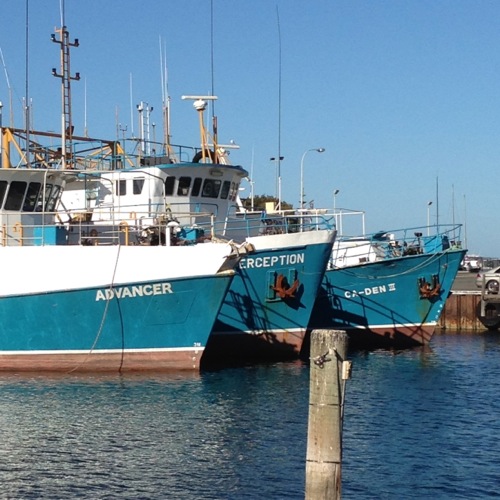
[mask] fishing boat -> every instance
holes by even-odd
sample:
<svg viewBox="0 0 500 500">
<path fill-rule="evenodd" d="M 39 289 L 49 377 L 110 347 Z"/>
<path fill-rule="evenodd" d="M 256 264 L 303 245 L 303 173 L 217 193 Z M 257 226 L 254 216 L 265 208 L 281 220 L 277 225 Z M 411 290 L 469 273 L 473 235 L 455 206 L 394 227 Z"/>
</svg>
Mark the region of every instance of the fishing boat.
<svg viewBox="0 0 500 500">
<path fill-rule="evenodd" d="M 234 359 L 274 359 L 278 356 L 283 359 L 297 357 L 301 352 L 311 314 L 332 248 L 333 234 L 328 235 L 325 231 L 312 229 L 313 225 L 300 232 L 272 234 L 246 238 L 246 242 L 252 245 L 254 252 L 242 258 L 239 264 L 237 273 L 228 291 L 207 346 L 206 355 L 229 362 Z M 284 218 L 282 224 L 284 231 L 290 230 L 290 223 Z"/>
<path fill-rule="evenodd" d="M 204 126 L 204 118 L 200 116 L 202 143 L 198 148 L 170 145 L 157 148 L 162 154 L 135 156 L 122 151 L 109 156 L 102 154 L 114 168 L 87 168 L 85 159 L 76 160 L 75 176 L 63 195 L 59 218 L 74 228 L 71 238 L 77 243 L 83 234 L 88 244 L 105 243 L 110 226 L 121 223 L 127 240 L 139 244 L 162 244 L 166 236 L 157 232 L 154 223 L 163 213 L 176 241 L 220 240 L 233 242 L 241 248 L 251 249 L 251 253 L 242 256 L 207 345 L 204 359 L 279 359 L 298 356 L 306 333 L 313 305 L 330 256 L 335 236 L 334 220 L 322 214 L 305 218 L 275 213 L 250 214 L 242 212 L 237 202 L 241 181 L 249 175 L 244 168 L 229 161 L 229 145 L 220 145 Z M 195 96 L 194 107 L 201 116 L 210 97 Z M 92 154 L 92 161 L 97 162 L 98 155 Z M 181 228 L 187 225 L 192 229 L 187 232 Z"/>
<path fill-rule="evenodd" d="M 349 346 L 356 348 L 366 348 L 375 346 L 404 347 L 428 344 L 432 338 L 466 250 L 460 247 L 460 225 L 441 225 L 433 229 L 433 234 L 425 236 L 428 226 L 376 232 L 356 237 L 341 236 L 336 243 L 318 295 L 311 319 L 310 329 L 323 328 L 346 330 L 349 335 Z M 363 213 L 354 211 L 344 211 L 352 215 Z"/>
<path fill-rule="evenodd" d="M 181 369 L 197 370 L 215 319 L 234 275 L 235 255 L 230 244 L 213 242 L 186 246 L 163 245 L 153 246 L 126 245 L 121 241 L 123 233 L 116 233 L 114 243 L 110 234 L 106 245 L 71 244 L 71 226 L 58 221 L 57 207 L 66 182 L 75 175 L 67 171 L 36 168 L 1 168 L 0 173 L 0 298 L 0 370 L 105 371 Z"/>
<path fill-rule="evenodd" d="M 177 338 L 191 340 L 196 336 L 195 347 L 205 347 L 207 329 L 213 330 L 210 339 L 212 356 L 246 357 L 251 351 L 258 356 L 267 351 L 274 357 L 298 356 L 306 331 L 315 298 L 329 258 L 335 237 L 335 229 L 331 221 L 319 216 L 312 222 L 279 216 L 251 217 L 238 213 L 237 196 L 242 179 L 248 176 L 247 170 L 228 161 L 231 144 L 223 145 L 218 141 L 216 117 L 212 117 L 212 134 L 206 129 L 204 114 L 208 102 L 216 100 L 216 96 L 182 96 L 192 101 L 199 118 L 201 147 L 174 146 L 170 140 L 168 97 L 163 103 L 164 133 L 161 143 L 149 140 L 149 105 L 142 102 L 138 105 L 140 136 L 129 141 L 131 152 L 124 141 L 103 140 L 75 135 L 71 114 L 70 92 L 72 77 L 69 72 L 70 47 L 79 45 L 70 42 L 67 28 L 63 25 L 52 38 L 61 48 L 61 65 L 59 74 L 54 68 L 53 74 L 62 80 L 62 128 L 60 136 L 47 132 L 7 128 L 3 134 L 4 167 L 12 165 L 11 151 L 21 152 L 19 164 L 41 170 L 70 171 L 55 211 L 56 222 L 62 227 L 55 234 L 63 234 L 63 241 L 83 254 L 113 253 L 107 248 L 115 245 L 119 283 L 102 272 L 103 262 L 91 267 L 98 258 L 71 259 L 86 264 L 85 285 L 93 286 L 95 303 L 89 312 L 95 320 L 102 304 L 115 303 L 106 297 L 123 299 L 113 291 L 117 283 L 124 291 L 133 286 L 143 286 L 141 269 L 147 278 L 170 284 L 172 278 L 197 277 L 211 262 L 207 242 L 226 256 L 229 248 L 238 250 L 239 263 L 234 280 L 221 271 L 230 265 L 220 262 L 219 268 L 207 272 L 229 286 L 223 301 L 218 303 L 219 295 L 208 288 L 175 288 L 179 294 L 161 293 L 163 302 L 152 307 L 156 318 L 152 324 L 170 325 L 169 307 L 181 316 L 183 322 Z M 124 316 L 121 307 L 106 308 L 104 318 L 119 325 Z M 110 349 L 98 327 L 95 345 Z M 182 261 L 169 257 L 169 251 L 187 258 Z M 68 322 L 58 317 L 59 329 Z M 185 335 L 184 326 L 192 328 L 191 335 Z M 31 154 L 22 154 L 24 144 Z M 76 329 L 77 340 L 81 337 L 81 329 Z M 80 280 L 73 277 L 70 282 L 78 284 Z M 48 146 L 41 141 L 50 137 Z M 185 348 L 173 343 L 172 348 Z M 146 326 L 138 321 L 137 328 Z M 127 254 L 136 256 L 125 260 Z M 227 351 L 221 347 L 232 345 Z"/>
</svg>

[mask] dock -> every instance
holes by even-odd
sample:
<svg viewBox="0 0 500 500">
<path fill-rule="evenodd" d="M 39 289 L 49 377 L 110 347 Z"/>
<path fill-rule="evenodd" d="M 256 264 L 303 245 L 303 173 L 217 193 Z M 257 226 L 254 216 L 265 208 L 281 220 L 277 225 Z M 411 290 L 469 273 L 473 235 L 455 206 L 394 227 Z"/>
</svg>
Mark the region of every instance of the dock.
<svg viewBox="0 0 500 500">
<path fill-rule="evenodd" d="M 438 328 L 442 330 L 483 332 L 488 329 L 497 329 L 500 325 L 500 295 L 492 295 L 484 296 L 480 288 L 476 287 L 476 273 L 461 271 L 457 276 L 451 294 L 447 299 L 443 312 L 438 323 Z"/>
<path fill-rule="evenodd" d="M 483 331 L 488 328 L 481 322 L 478 312 L 481 306 L 481 291 L 476 291 L 458 290 L 451 293 L 447 300 L 442 314 L 438 323 L 438 328 L 444 330 L 453 330 L 460 331 L 464 330 L 477 331 Z"/>
</svg>

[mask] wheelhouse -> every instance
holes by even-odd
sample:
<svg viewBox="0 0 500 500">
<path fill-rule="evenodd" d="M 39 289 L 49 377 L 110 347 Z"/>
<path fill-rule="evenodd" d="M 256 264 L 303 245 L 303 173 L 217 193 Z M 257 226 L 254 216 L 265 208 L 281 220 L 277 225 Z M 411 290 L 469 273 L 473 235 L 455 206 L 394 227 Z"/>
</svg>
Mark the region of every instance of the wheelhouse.
<svg viewBox="0 0 500 500">
<path fill-rule="evenodd" d="M 66 175 L 61 172 L 57 172 L 40 169 L 0 169 L 0 246 L 15 246 L 52 244 L 64 237 L 64 227 L 56 228 L 56 211 L 64 188 Z"/>
</svg>

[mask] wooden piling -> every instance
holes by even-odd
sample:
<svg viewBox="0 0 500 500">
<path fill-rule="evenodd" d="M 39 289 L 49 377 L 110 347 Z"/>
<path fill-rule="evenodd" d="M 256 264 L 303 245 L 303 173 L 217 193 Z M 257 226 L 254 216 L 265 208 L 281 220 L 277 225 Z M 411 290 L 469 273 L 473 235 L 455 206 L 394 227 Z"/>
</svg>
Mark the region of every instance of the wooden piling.
<svg viewBox="0 0 500 500">
<path fill-rule="evenodd" d="M 350 362 L 344 362 L 347 355 L 347 333 L 339 330 L 313 330 L 311 336 L 310 393 L 306 469 L 306 487 L 305 500 L 341 499 L 342 428 L 344 384 L 350 370 Z"/>
<path fill-rule="evenodd" d="M 440 317 L 437 327 L 443 331 L 460 332 L 466 331 L 475 332 L 483 332 L 487 329 L 497 329 L 499 325 L 494 321 L 488 321 L 492 318 L 487 319 L 481 316 L 481 291 L 453 291 L 446 301 L 445 306 Z"/>
</svg>

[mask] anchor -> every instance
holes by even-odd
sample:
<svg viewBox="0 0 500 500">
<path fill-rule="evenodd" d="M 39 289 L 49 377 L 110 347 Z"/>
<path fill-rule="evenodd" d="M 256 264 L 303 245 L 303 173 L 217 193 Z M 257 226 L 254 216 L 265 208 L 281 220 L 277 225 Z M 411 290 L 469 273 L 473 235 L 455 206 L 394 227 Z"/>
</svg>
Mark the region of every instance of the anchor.
<svg viewBox="0 0 500 500">
<path fill-rule="evenodd" d="M 281 299 L 295 298 L 295 294 L 300 284 L 298 279 L 295 280 L 291 287 L 285 288 L 288 284 L 287 280 L 283 274 L 278 274 L 275 285 L 270 287 L 273 291 L 274 290 Z"/>
<path fill-rule="evenodd" d="M 427 282 L 424 278 L 419 278 L 418 281 L 419 290 L 421 298 L 429 298 L 427 299 L 433 298 L 439 296 L 441 289 L 441 284 L 439 283 L 439 279 L 438 275 L 434 274 L 431 279 L 432 283 Z"/>
</svg>

